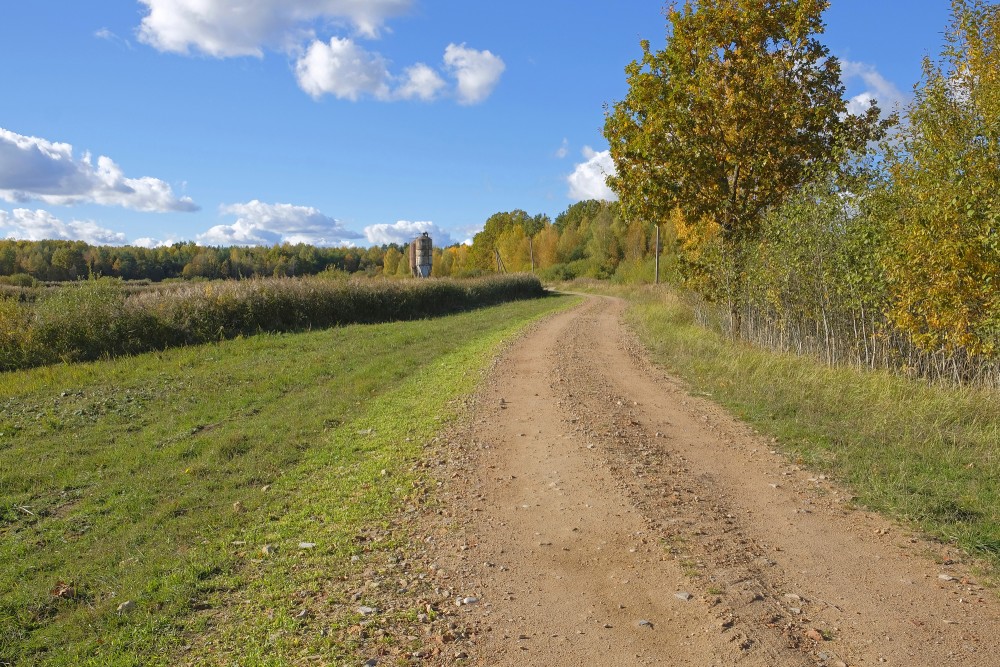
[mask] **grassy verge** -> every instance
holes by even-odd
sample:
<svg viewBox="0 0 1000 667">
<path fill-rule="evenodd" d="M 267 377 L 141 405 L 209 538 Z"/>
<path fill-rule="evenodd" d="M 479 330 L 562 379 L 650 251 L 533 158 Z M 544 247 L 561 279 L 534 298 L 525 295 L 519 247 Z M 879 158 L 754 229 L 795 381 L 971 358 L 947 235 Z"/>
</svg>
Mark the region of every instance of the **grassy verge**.
<svg viewBox="0 0 1000 667">
<path fill-rule="evenodd" d="M 911 522 L 931 536 L 957 544 L 996 569 L 1000 560 L 1000 395 L 987 391 L 939 387 L 887 373 L 829 367 L 809 358 L 769 352 L 734 342 L 696 324 L 692 310 L 673 292 L 649 288 L 628 292 L 632 305 L 628 315 L 656 362 L 688 381 L 694 390 L 704 392 L 761 431 L 779 439 L 782 449 L 810 466 L 831 473 L 851 487 L 862 505 Z"/>
<path fill-rule="evenodd" d="M 570 302 L 565 297 L 520 302 L 434 320 L 341 328 L 312 333 L 265 335 L 102 362 L 49 367 L 0 375 L 0 609 L 0 664 L 91 665 L 288 664 L 305 655 L 321 654 L 326 662 L 350 653 L 335 619 L 322 631 L 297 616 L 305 596 L 318 615 L 339 601 L 324 599 L 324 588 L 356 567 L 351 557 L 373 549 L 374 536 L 392 513 L 421 493 L 421 479 L 410 469 L 427 442 L 455 412 L 454 402 L 476 385 L 480 369 L 500 344 L 529 322 Z"/>
</svg>

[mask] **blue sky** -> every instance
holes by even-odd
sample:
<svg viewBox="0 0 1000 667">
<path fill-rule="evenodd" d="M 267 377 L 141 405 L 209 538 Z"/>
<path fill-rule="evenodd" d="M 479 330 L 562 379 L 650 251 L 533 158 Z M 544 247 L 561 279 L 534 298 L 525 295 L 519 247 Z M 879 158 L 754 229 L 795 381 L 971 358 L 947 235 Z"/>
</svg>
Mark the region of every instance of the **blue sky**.
<svg viewBox="0 0 1000 667">
<path fill-rule="evenodd" d="M 493 212 L 518 208 L 554 216 L 578 199 L 609 196 L 600 174 L 607 162 L 602 108 L 625 95 L 623 67 L 639 54 L 640 38 L 661 46 L 665 29 L 661 1 L 513 0 L 494 2 L 434 0 L 33 0 L 3 4 L 0 14 L 0 238 L 77 238 L 93 243 L 154 245 L 187 239 L 214 245 L 296 242 L 366 245 L 405 240 L 428 229 L 438 244 L 468 240 Z M 920 75 L 921 57 L 938 53 L 950 11 L 947 0 L 833 0 L 823 40 L 843 62 L 848 96 L 858 102 L 874 96 L 886 106 L 907 99 Z"/>
</svg>

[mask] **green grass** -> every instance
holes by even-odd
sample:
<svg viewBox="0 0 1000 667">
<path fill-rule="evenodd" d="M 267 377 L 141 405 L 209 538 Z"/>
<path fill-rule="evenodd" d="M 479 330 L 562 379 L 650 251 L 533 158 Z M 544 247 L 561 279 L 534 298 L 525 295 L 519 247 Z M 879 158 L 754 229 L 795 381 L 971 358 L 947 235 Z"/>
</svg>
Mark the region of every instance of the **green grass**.
<svg viewBox="0 0 1000 667">
<path fill-rule="evenodd" d="M 705 392 L 764 433 L 778 438 L 780 448 L 813 468 L 829 472 L 853 489 L 860 504 L 910 522 L 933 537 L 957 544 L 995 569 L 1000 562 L 1000 394 L 990 391 L 936 386 L 891 374 L 848 368 L 832 368 L 809 358 L 770 352 L 734 342 L 696 324 L 692 309 L 667 288 L 625 291 L 632 303 L 628 316 L 656 362 L 687 380 L 694 391 Z"/>
<path fill-rule="evenodd" d="M 340 633 L 307 632 L 293 617 L 298 594 L 321 598 L 329 584 L 351 571 L 351 555 L 371 549 L 379 530 L 402 505 L 421 493 L 422 479 L 410 470 L 427 443 L 457 411 L 455 403 L 476 385 L 482 368 L 501 343 L 529 322 L 570 302 L 566 297 L 519 302 L 434 320 L 346 327 L 303 334 L 269 334 L 101 362 L 55 366 L 0 375 L 0 645 L 0 664 L 78 665 L 285 664 L 310 651 L 334 656 L 351 654 Z M 130 599 L 135 610 L 119 615 L 117 606 Z M 74 589 L 65 598 L 52 594 L 60 585 Z M 278 549 L 268 557 L 260 552 L 266 543 Z M 298 550 L 299 541 L 316 543 L 312 550 Z"/>
</svg>

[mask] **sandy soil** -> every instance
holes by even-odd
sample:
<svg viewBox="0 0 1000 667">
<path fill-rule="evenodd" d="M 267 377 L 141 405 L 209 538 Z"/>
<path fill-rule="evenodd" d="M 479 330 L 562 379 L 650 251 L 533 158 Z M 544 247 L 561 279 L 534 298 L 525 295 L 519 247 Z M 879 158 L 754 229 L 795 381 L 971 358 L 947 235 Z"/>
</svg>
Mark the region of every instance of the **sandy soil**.
<svg viewBox="0 0 1000 667">
<path fill-rule="evenodd" d="M 470 414 L 476 416 L 452 435 L 439 466 L 443 504 L 426 527 L 430 558 L 462 641 L 433 657 L 441 663 L 562 666 L 603 665 L 908 665 L 1000 665 L 1000 606 L 996 593 L 978 586 L 959 553 L 915 535 L 883 518 L 851 507 L 849 491 L 774 452 L 776 445 L 646 362 L 641 348 L 621 324 L 622 302 L 591 296 L 581 306 L 540 323 L 497 361 Z"/>
</svg>

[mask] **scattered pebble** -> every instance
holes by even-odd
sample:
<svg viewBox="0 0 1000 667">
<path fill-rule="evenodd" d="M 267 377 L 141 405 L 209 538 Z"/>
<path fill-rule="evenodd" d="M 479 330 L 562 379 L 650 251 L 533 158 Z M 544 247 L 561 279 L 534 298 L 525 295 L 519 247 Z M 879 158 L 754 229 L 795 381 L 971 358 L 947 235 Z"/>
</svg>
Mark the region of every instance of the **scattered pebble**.
<svg viewBox="0 0 1000 667">
<path fill-rule="evenodd" d="M 686 602 L 690 600 L 692 596 L 689 592 L 681 591 L 682 592 L 675 593 L 675 597 L 681 600 Z"/>
<path fill-rule="evenodd" d="M 261 553 L 265 556 L 270 556 L 276 553 L 277 549 L 274 545 L 266 544 L 261 548 Z"/>
<path fill-rule="evenodd" d="M 118 605 L 117 610 L 119 614 L 129 613 L 135 610 L 137 605 L 134 601 L 130 600 L 126 600 Z"/>
<path fill-rule="evenodd" d="M 644 619 L 638 621 L 638 626 L 643 627 L 653 628 L 653 624 L 651 621 Z"/>
<path fill-rule="evenodd" d="M 357 608 L 357 612 L 363 615 L 370 615 L 375 613 L 377 609 L 367 606 L 361 606 Z"/>
<path fill-rule="evenodd" d="M 312 549 L 317 545 L 312 542 L 301 542 L 297 545 L 300 550 L 305 550 Z"/>
</svg>

